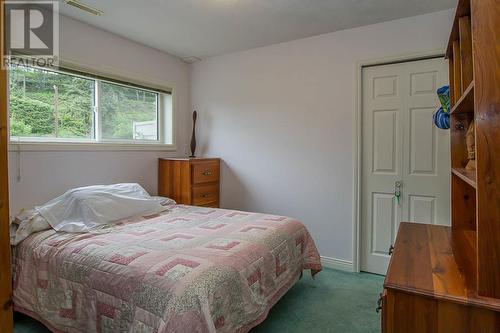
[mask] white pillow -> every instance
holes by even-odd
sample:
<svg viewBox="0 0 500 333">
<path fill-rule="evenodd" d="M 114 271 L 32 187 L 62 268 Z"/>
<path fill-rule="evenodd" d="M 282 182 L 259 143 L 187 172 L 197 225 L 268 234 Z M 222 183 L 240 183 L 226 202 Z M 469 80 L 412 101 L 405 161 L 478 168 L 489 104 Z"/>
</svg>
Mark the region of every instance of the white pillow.
<svg viewBox="0 0 500 333">
<path fill-rule="evenodd" d="M 43 217 L 39 213 L 34 210 L 22 210 L 10 224 L 10 241 L 11 245 L 16 245 L 33 233 L 45 230 L 51 229 L 51 227 Z"/>
<path fill-rule="evenodd" d="M 35 207 L 36 211 L 57 231 L 76 232 L 86 232 L 99 226 L 125 218 L 136 216 L 140 214 L 144 215 L 156 213 L 165 210 L 158 199 L 152 198 L 140 185 L 133 183 L 122 183 L 124 184 L 104 185 L 99 185 L 77 188 L 69 190 L 65 193 L 41 206 Z"/>
</svg>

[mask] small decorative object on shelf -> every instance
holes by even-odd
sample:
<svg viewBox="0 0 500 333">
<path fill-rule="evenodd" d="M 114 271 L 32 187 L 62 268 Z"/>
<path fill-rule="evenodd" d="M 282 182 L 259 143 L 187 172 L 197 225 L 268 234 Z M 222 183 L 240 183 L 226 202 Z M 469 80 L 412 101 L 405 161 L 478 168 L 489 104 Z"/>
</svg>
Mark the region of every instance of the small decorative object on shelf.
<svg viewBox="0 0 500 333">
<path fill-rule="evenodd" d="M 466 146 L 469 160 L 466 166 L 467 171 L 468 170 L 474 170 L 476 169 L 475 148 L 475 125 L 474 121 L 472 121 L 467 131 L 465 139 Z"/>
<path fill-rule="evenodd" d="M 449 113 L 444 112 L 442 107 L 433 114 L 433 119 L 434 123 L 438 128 L 443 129 L 449 129 L 450 127 L 450 118 Z"/>
<path fill-rule="evenodd" d="M 447 113 L 449 113 L 451 108 L 450 105 L 450 96 L 449 87 L 450 86 L 446 85 L 437 90 L 438 97 L 439 99 L 444 112 Z"/>
<path fill-rule="evenodd" d="M 450 103 L 449 86 L 443 86 L 437 90 L 437 93 L 441 106 L 433 115 L 433 119 L 434 123 L 438 128 L 443 129 L 450 129 Z"/>
<path fill-rule="evenodd" d="M 193 111 L 193 125 L 191 141 L 190 145 L 191 153 L 190 158 L 194 158 L 195 157 L 196 145 L 196 139 L 195 132 L 197 116 L 197 111 Z"/>
</svg>

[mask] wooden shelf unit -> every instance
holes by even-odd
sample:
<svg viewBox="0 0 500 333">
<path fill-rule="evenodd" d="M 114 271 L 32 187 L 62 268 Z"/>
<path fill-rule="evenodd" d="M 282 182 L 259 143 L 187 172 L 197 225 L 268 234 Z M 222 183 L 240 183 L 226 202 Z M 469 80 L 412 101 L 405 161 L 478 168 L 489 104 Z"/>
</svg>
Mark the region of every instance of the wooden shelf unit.
<svg viewBox="0 0 500 333">
<path fill-rule="evenodd" d="M 451 106 L 450 119 L 451 157 L 451 227 L 410 223 L 401 223 L 381 296 L 382 318 L 382 331 L 395 333 L 432 332 L 500 332 L 500 71 L 500 0 L 459 0 L 446 55 L 449 60 Z M 466 169 L 468 154 L 465 141 L 467 130 L 474 121 L 476 169 Z"/>
<path fill-rule="evenodd" d="M 500 135 L 498 130 L 500 111 L 500 51 L 495 45 L 500 41 L 500 29 L 497 24 L 500 20 L 500 4 L 494 0 L 460 0 L 458 6 L 447 50 L 447 57 L 450 61 L 450 91 L 452 91 L 451 131 L 452 169 L 452 228 L 460 230 L 466 226 L 476 233 L 477 260 L 473 271 L 477 278 L 477 293 L 482 296 L 500 299 L 500 157 Z M 466 170 L 467 154 L 465 135 L 472 120 L 475 123 L 476 170 Z M 476 223 L 469 223 L 472 216 Z M 461 184 L 458 180 L 468 185 Z M 463 198 L 467 198 L 467 204 Z"/>
</svg>

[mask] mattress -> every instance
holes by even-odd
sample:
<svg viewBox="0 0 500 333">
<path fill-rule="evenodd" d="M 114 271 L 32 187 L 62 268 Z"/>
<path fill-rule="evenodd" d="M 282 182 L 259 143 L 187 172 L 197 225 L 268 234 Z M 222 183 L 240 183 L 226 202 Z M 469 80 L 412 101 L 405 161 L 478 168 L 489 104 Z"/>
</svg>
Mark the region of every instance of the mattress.
<svg viewBox="0 0 500 333">
<path fill-rule="evenodd" d="M 313 275 L 321 270 L 320 258 L 312 238 L 302 223 L 287 217 L 238 211 L 178 205 L 173 205 L 165 212 L 132 220 L 123 220 L 99 231 L 77 234 L 56 232 L 52 230 L 38 232 L 30 236 L 15 247 L 13 259 L 14 281 L 13 297 L 15 310 L 29 315 L 42 322 L 54 332 L 246 332 L 264 320 L 269 310 L 297 280 L 303 270 L 310 269 Z"/>
</svg>

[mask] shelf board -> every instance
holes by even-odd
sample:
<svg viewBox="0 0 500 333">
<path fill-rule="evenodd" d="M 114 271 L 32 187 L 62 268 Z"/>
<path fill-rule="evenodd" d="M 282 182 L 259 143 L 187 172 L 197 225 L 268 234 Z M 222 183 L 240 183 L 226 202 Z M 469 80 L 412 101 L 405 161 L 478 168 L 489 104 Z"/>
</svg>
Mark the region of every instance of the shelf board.
<svg viewBox="0 0 500 333">
<path fill-rule="evenodd" d="M 451 114 L 468 113 L 474 112 L 474 81 L 472 81 L 459 99 L 452 108 L 451 113 Z"/>
<path fill-rule="evenodd" d="M 467 170 L 464 168 L 452 168 L 452 173 L 468 184 L 474 188 L 476 188 L 476 171 L 474 170 Z"/>
</svg>

